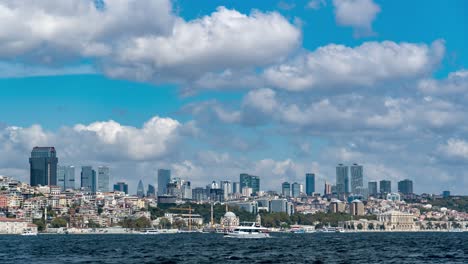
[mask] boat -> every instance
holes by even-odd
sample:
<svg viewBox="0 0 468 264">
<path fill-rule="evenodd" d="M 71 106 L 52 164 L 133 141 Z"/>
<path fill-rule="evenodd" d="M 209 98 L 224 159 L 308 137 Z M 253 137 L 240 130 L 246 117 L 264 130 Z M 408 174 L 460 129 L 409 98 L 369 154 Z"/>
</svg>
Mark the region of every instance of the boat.
<svg viewBox="0 0 468 264">
<path fill-rule="evenodd" d="M 30 229 L 24 229 L 22 234 L 20 235 L 25 236 L 36 236 L 37 234 L 37 232 L 35 232 Z"/>
<path fill-rule="evenodd" d="M 266 238 L 270 237 L 268 230 L 264 227 L 262 227 L 254 222 L 243 222 L 238 226 L 234 227 L 231 231 L 224 233 L 224 237 L 231 238 L 254 238 L 252 239 Z"/>
<path fill-rule="evenodd" d="M 315 232 L 322 233 L 343 233 L 344 231 L 344 229 L 340 227 L 325 227 L 321 229 L 319 229 Z"/>
<path fill-rule="evenodd" d="M 147 235 L 156 235 L 162 233 L 158 230 L 156 229 L 148 229 L 146 230 L 141 232 L 140 234 Z"/>
</svg>

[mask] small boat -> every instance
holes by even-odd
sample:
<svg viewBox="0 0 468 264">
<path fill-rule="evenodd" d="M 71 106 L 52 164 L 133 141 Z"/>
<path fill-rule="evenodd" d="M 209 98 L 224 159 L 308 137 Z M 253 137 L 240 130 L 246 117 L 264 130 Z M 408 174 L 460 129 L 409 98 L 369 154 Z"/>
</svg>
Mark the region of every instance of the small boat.
<svg viewBox="0 0 468 264">
<path fill-rule="evenodd" d="M 325 228 L 319 229 L 315 232 L 322 233 L 343 233 L 344 231 L 344 229 L 339 227 L 323 227 Z"/>
<path fill-rule="evenodd" d="M 236 227 L 231 231 L 224 233 L 224 237 L 231 238 L 254 238 L 252 239 L 266 238 L 270 237 L 270 236 L 267 229 L 255 223 L 247 222 L 242 222 L 244 223 L 240 223 L 240 225 Z"/>
<path fill-rule="evenodd" d="M 37 236 L 37 232 L 34 232 L 30 229 L 24 229 L 22 234 L 20 235 L 25 236 Z"/>
<path fill-rule="evenodd" d="M 156 235 L 162 233 L 159 230 L 155 229 L 148 229 L 144 231 L 139 234 L 148 235 Z"/>
</svg>

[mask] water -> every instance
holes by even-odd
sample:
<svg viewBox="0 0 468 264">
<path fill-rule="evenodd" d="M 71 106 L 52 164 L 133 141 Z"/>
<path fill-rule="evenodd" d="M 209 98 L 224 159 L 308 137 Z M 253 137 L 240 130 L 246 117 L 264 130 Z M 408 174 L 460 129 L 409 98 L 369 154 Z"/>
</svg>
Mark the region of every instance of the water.
<svg viewBox="0 0 468 264">
<path fill-rule="evenodd" d="M 219 234 L 180 234 L 148 235 L 41 235 L 34 237 L 0 235 L 0 263 L 139 263 L 234 263 L 468 263 L 468 233 L 464 233 L 354 233 L 334 234 L 272 234 L 272 238 L 256 240 L 224 238 Z"/>
</svg>

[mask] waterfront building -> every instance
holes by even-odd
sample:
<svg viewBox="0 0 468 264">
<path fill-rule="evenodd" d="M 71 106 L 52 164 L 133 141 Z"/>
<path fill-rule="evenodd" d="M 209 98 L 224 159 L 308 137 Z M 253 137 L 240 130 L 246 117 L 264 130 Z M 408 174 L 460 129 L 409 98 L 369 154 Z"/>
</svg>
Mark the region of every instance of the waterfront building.
<svg viewBox="0 0 468 264">
<path fill-rule="evenodd" d="M 377 185 L 378 185 L 376 181 L 370 181 L 372 182 L 368 182 L 368 192 L 369 196 L 376 197 L 378 194 L 378 189 Z"/>
<path fill-rule="evenodd" d="M 156 193 L 155 188 L 153 185 L 149 184 L 148 183 L 147 193 L 147 197 L 155 197 Z"/>
<path fill-rule="evenodd" d="M 311 196 L 312 196 L 315 191 L 315 174 L 313 173 L 306 173 L 306 195 Z"/>
<path fill-rule="evenodd" d="M 37 225 L 30 223 L 27 221 L 23 219 L 6 218 L 0 217 L 0 234 L 23 234 L 23 232 L 28 231 L 32 233 L 37 233 L 38 231 Z"/>
<path fill-rule="evenodd" d="M 140 178 L 137 188 L 137 194 L 136 192 L 137 197 L 142 198 L 145 196 L 144 186 L 142 181 Z"/>
<path fill-rule="evenodd" d="M 124 182 L 116 182 L 118 183 L 114 184 L 113 189 L 114 191 L 125 192 L 123 193 L 128 194 L 128 184 Z"/>
<path fill-rule="evenodd" d="M 282 193 L 283 197 L 290 197 L 291 195 L 291 184 L 288 182 L 283 182 L 282 185 Z"/>
<path fill-rule="evenodd" d="M 407 179 L 403 180 L 398 182 L 398 192 L 399 192 L 405 195 L 413 194 L 413 183 L 411 180 Z"/>
<path fill-rule="evenodd" d="M 381 180 L 380 183 L 380 193 L 383 194 L 391 193 L 391 181 L 389 180 Z"/>
<path fill-rule="evenodd" d="M 244 187 L 245 188 L 252 188 L 252 193 L 257 195 L 260 190 L 260 178 L 257 176 L 250 175 L 245 173 L 241 173 L 243 174 L 240 174 L 240 187 L 243 192 Z"/>
<path fill-rule="evenodd" d="M 158 172 L 158 195 L 164 195 L 168 193 L 167 190 L 167 185 L 170 183 L 171 179 L 171 171 L 167 169 L 159 169 Z"/>
<path fill-rule="evenodd" d="M 364 204 L 359 200 L 355 200 L 351 202 L 350 207 L 350 214 L 354 216 L 360 216 L 364 215 Z"/>
<path fill-rule="evenodd" d="M 82 166 L 81 175 L 81 188 L 86 191 L 88 192 L 95 193 L 97 188 L 96 179 L 96 171 L 90 166 Z"/>
<path fill-rule="evenodd" d="M 60 186 L 62 191 L 66 190 L 67 189 L 75 189 L 75 167 L 73 166 L 58 166 L 57 169 L 57 182 L 58 186 Z"/>
<path fill-rule="evenodd" d="M 291 196 L 295 198 L 299 197 L 300 195 L 300 184 L 296 182 L 294 182 L 291 186 Z"/>
<path fill-rule="evenodd" d="M 363 188 L 363 166 L 355 163 L 350 167 L 351 175 L 351 193 L 356 194 L 358 194 L 357 191 L 358 188 Z"/>
<path fill-rule="evenodd" d="M 98 191 L 101 192 L 109 192 L 110 178 L 110 171 L 109 167 L 105 166 L 99 166 L 98 169 L 97 188 Z"/>
<path fill-rule="evenodd" d="M 391 211 L 390 211 L 379 214 L 377 218 L 380 223 L 381 221 L 383 225 L 385 230 L 398 231 L 408 231 L 415 230 L 415 228 L 414 215 L 412 214 L 393 210 Z"/>
<path fill-rule="evenodd" d="M 240 187 L 240 182 L 233 182 L 233 193 L 239 194 L 243 192 L 242 191 Z"/>
<path fill-rule="evenodd" d="M 56 155 L 56 151 L 54 147 L 34 147 L 31 153 L 31 157 L 29 158 L 30 168 L 30 186 L 37 186 L 39 185 L 44 186 L 50 186 L 48 185 L 57 186 L 57 169 L 58 159 Z"/>
<path fill-rule="evenodd" d="M 336 168 L 336 193 L 341 196 L 341 195 L 345 195 L 349 193 L 349 183 L 348 166 L 344 166 L 343 164 L 339 164 Z"/>
</svg>

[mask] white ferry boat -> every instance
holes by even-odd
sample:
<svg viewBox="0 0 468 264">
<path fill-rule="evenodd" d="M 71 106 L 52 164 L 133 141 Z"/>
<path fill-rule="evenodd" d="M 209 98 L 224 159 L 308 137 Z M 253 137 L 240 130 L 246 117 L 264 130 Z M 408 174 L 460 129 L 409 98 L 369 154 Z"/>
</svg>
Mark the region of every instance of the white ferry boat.
<svg viewBox="0 0 468 264">
<path fill-rule="evenodd" d="M 224 236 L 230 238 L 252 238 L 256 239 L 261 238 L 266 238 L 270 237 L 270 236 L 267 229 L 253 222 L 243 222 L 238 226 L 236 227 L 230 231 L 225 233 Z"/>
<path fill-rule="evenodd" d="M 24 229 L 22 234 L 20 235 L 25 236 L 37 236 L 37 232 L 34 232 L 30 229 Z"/>
</svg>

